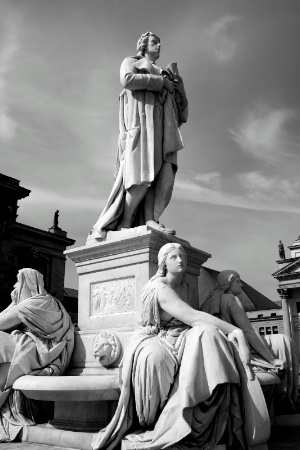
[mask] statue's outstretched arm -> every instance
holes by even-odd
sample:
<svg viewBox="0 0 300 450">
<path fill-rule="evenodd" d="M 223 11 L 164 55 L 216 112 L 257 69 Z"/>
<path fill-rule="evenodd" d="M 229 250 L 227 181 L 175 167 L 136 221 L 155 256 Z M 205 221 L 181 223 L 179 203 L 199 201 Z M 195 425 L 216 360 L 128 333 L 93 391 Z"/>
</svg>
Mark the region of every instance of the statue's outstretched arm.
<svg viewBox="0 0 300 450">
<path fill-rule="evenodd" d="M 21 323 L 21 321 L 18 317 L 14 311 L 14 310 L 13 306 L 12 308 L 8 308 L 0 313 L 0 330 L 3 331 L 10 329 L 14 327 L 15 327 Z"/>
<path fill-rule="evenodd" d="M 158 300 L 160 307 L 170 315 L 193 327 L 200 325 L 207 324 L 215 327 L 219 329 L 230 337 L 230 340 L 236 340 L 238 344 L 238 350 L 241 358 L 245 365 L 249 365 L 250 361 L 250 350 L 244 335 L 243 331 L 236 327 L 207 313 L 200 311 L 194 309 L 183 301 L 173 289 L 163 284 L 162 288 L 158 290 Z"/>
<path fill-rule="evenodd" d="M 162 285 L 162 287 L 158 292 L 158 301 L 161 308 L 165 311 L 171 316 L 174 317 L 192 327 L 203 324 L 208 324 L 216 327 L 226 334 L 228 334 L 235 330 L 237 327 L 232 325 L 209 314 L 201 311 L 196 310 L 183 301 L 175 291 L 171 288 L 166 285 Z"/>
<path fill-rule="evenodd" d="M 239 328 L 243 330 L 246 337 L 251 347 L 268 362 L 282 369 L 284 364 L 283 361 L 276 359 L 264 341 L 261 336 L 256 333 L 250 321 L 240 300 L 236 297 L 232 295 L 224 294 L 228 296 L 227 300 L 229 305 L 230 309 L 234 322 Z"/>
</svg>

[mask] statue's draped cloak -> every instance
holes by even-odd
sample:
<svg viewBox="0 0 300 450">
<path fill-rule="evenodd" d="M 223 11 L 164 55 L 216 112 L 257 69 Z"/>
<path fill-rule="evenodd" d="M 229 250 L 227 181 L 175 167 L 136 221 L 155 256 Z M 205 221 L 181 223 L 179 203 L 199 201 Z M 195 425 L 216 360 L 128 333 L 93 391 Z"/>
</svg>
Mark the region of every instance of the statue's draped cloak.
<svg viewBox="0 0 300 450">
<path fill-rule="evenodd" d="M 275 334 L 269 335 L 263 337 L 272 354 L 286 363 L 286 369 L 279 374 L 281 383 L 276 389 L 279 395 L 286 398 L 293 409 L 297 401 L 299 380 L 298 369 L 299 361 L 294 341 L 288 337 L 282 334 Z M 235 326 L 237 326 L 231 311 L 230 304 L 230 295 L 226 294 L 220 290 L 216 289 L 212 294 L 201 306 L 201 310 L 210 314 Z M 276 369 L 273 365 L 269 363 L 251 347 L 251 363 L 256 373 L 271 372 L 275 373 Z"/>
<path fill-rule="evenodd" d="M 12 389 L 13 383 L 20 377 L 24 375 L 46 375 L 53 376 L 62 375 L 69 363 L 74 345 L 74 329 L 70 317 L 60 302 L 46 292 L 45 295 L 37 295 L 22 301 L 11 310 L 17 315 L 23 325 L 22 331 L 15 330 L 11 336 L 4 332 L 0 331 L 0 361 L 9 361 L 10 365 L 3 391 L 0 391 L 0 441 L 13 440 L 24 426 L 33 424 L 30 418 L 26 417 L 26 403 L 29 403 L 21 393 Z M 7 350 L 1 344 L 11 339 L 13 354 L 12 358 L 7 358 Z M 2 365 L 0 363 L 0 373 Z"/>
<path fill-rule="evenodd" d="M 152 192 L 147 194 L 139 206 L 136 216 L 134 225 L 141 225 L 145 223 L 144 216 L 144 210 L 148 200 L 148 196 L 154 196 L 154 220 L 158 220 L 171 198 L 177 166 L 177 154 L 184 146 L 179 128 L 183 122 L 187 121 L 188 110 L 187 101 L 183 104 L 177 94 L 171 94 L 163 89 L 163 77 L 159 67 L 149 62 L 146 58 L 128 57 L 123 61 L 120 71 L 120 79 L 124 89 L 120 95 L 119 116 L 119 134 L 115 178 L 115 182 L 108 200 L 94 228 L 99 233 L 105 235 L 105 230 L 115 230 L 122 217 L 126 191 L 135 185 L 142 185 L 151 186 Z"/>
<path fill-rule="evenodd" d="M 122 388 L 117 410 L 109 425 L 92 439 L 92 446 L 94 450 L 101 448 L 112 449 L 127 435 L 127 439 L 145 443 L 147 448 L 160 449 L 176 444 L 176 448 L 190 448 L 194 446 L 207 450 L 216 445 L 224 433 L 226 426 L 230 427 L 232 450 L 244 449 L 244 441 L 242 427 L 243 422 L 238 393 L 239 376 L 230 345 L 224 334 L 214 327 L 205 324 L 191 328 L 175 318 L 166 323 L 160 320 L 158 301 L 158 290 L 165 286 L 160 282 L 156 280 L 148 282 L 143 291 L 142 324 L 125 353 L 121 366 Z M 142 355 L 146 346 L 161 345 L 173 360 L 173 380 L 168 397 L 164 403 L 162 411 L 153 429 L 136 433 L 131 432 L 140 427 L 137 419 L 136 402 L 143 403 L 151 416 L 151 394 L 142 390 L 143 383 L 138 383 L 137 371 L 139 365 L 143 366 Z M 164 374 L 157 370 L 156 375 L 161 376 L 157 381 L 163 389 L 165 380 Z M 139 376 L 150 377 L 155 368 L 148 367 L 148 374 L 139 369 Z"/>
</svg>

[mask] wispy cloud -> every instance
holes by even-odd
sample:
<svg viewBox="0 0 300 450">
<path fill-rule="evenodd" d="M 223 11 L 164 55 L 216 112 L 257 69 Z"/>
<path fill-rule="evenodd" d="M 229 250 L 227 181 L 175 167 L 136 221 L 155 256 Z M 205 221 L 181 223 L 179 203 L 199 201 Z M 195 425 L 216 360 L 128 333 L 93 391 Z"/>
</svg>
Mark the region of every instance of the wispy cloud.
<svg viewBox="0 0 300 450">
<path fill-rule="evenodd" d="M 14 136 L 16 127 L 16 123 L 9 115 L 7 111 L 3 105 L 1 108 L 0 106 L 0 137 L 4 140 L 8 140 L 12 138 Z"/>
<path fill-rule="evenodd" d="M 13 59 L 18 49 L 18 35 L 15 22 L 7 20 L 4 24 L 4 35 L 2 39 L 2 43 L 0 46 L 0 138 L 4 140 L 9 140 L 15 135 L 16 123 L 9 113 L 9 108 L 7 102 L 7 95 L 8 77 L 11 67 Z"/>
<path fill-rule="evenodd" d="M 235 54 L 236 50 L 236 42 L 233 38 L 229 36 L 229 31 L 233 24 L 241 20 L 241 16 L 235 15 L 227 14 L 213 23 L 207 31 L 207 35 L 209 39 L 211 50 L 212 48 L 212 54 L 218 62 L 227 62 L 231 60 Z"/>
<path fill-rule="evenodd" d="M 252 199 L 256 199 L 268 201 L 273 201 L 280 204 L 284 200 L 292 200 L 300 197 L 300 181 L 281 178 L 278 176 L 267 177 L 258 171 L 251 172 L 238 175 L 238 179 L 241 186 L 248 197 Z"/>
<path fill-rule="evenodd" d="M 207 203 L 246 209 L 256 210 L 297 212 L 300 213 L 300 181 L 287 179 L 278 177 L 269 177 L 260 172 L 251 172 L 247 173 L 240 173 L 229 179 L 223 178 L 217 173 L 213 177 L 211 173 L 195 175 L 191 178 L 180 176 L 176 179 L 174 193 L 174 197 L 183 200 L 191 201 L 199 203 Z M 217 183 L 211 184 L 210 179 L 216 179 Z"/>
<path fill-rule="evenodd" d="M 26 202 L 27 207 L 30 203 L 31 206 L 39 207 L 43 204 L 46 210 L 51 205 L 57 205 L 57 207 L 65 210 L 84 211 L 90 210 L 95 211 L 100 213 L 100 206 L 104 207 L 105 203 L 108 199 L 99 197 L 93 196 L 88 192 L 85 194 L 81 194 L 74 196 L 69 193 L 64 193 L 64 195 L 53 191 L 51 192 L 48 190 L 35 187 L 32 191 L 29 197 L 24 200 L 22 204 Z"/>
<path fill-rule="evenodd" d="M 278 163 L 282 161 L 282 157 L 285 156 L 297 146 L 299 146 L 300 141 L 299 137 L 292 136 L 288 133 L 287 128 L 288 123 L 297 118 L 298 116 L 294 110 L 286 108 L 272 109 L 260 101 L 254 108 L 245 113 L 236 129 L 229 129 L 231 136 L 239 145 L 243 152 L 260 160 L 274 163 Z"/>
<path fill-rule="evenodd" d="M 194 178 L 194 180 L 201 184 L 201 183 L 209 187 L 210 188 L 216 189 L 220 189 L 221 185 L 221 176 L 219 172 L 211 172 L 209 173 L 197 174 Z"/>
</svg>

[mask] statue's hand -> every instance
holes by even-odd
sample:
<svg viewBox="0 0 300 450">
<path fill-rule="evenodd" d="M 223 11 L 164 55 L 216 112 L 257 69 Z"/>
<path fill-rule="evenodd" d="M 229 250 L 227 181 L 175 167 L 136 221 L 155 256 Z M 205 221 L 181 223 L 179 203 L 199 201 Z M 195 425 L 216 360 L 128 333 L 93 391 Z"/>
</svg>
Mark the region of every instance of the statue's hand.
<svg viewBox="0 0 300 450">
<path fill-rule="evenodd" d="M 286 362 L 280 359 L 274 359 L 271 363 L 279 370 L 283 370 L 287 368 Z"/>
<path fill-rule="evenodd" d="M 175 80 L 174 81 L 174 85 L 175 89 L 180 95 L 182 99 L 186 99 L 186 93 L 183 82 L 182 77 L 179 75 L 177 75 Z"/>
<path fill-rule="evenodd" d="M 237 344 L 239 354 L 241 359 L 244 364 L 249 365 L 250 363 L 251 358 L 250 353 L 250 349 L 244 334 L 242 330 L 238 329 L 233 330 L 228 336 L 229 341 L 230 341 Z"/>
<path fill-rule="evenodd" d="M 171 81 L 167 78 L 164 78 L 164 82 L 163 87 L 168 90 L 171 94 L 174 93 L 174 89 L 175 83 Z"/>
<path fill-rule="evenodd" d="M 247 377 L 249 381 L 253 381 L 255 379 L 255 375 L 250 365 L 251 356 L 250 351 L 250 349 L 248 343 L 242 330 L 238 329 L 235 329 L 234 331 L 229 334 L 228 335 L 228 340 L 233 343 L 235 347 L 236 347 L 245 370 L 246 374 Z"/>
</svg>

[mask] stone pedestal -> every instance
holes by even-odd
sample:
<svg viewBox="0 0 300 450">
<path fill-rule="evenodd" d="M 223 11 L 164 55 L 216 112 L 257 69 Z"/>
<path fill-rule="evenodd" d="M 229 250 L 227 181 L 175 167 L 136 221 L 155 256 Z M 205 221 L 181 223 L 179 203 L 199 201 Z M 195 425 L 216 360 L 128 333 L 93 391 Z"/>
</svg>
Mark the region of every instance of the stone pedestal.
<svg viewBox="0 0 300 450">
<path fill-rule="evenodd" d="M 174 242 L 180 243 L 186 251 L 188 263 L 186 278 L 188 289 L 189 302 L 191 306 L 198 309 L 199 304 L 198 279 L 200 268 L 211 255 L 205 252 L 193 248 L 188 242 L 144 226 L 119 232 L 109 232 L 105 241 L 99 242 L 91 242 L 86 246 L 69 250 L 64 253 L 75 262 L 79 278 L 78 321 L 79 329 L 76 333 L 75 349 L 70 368 L 69 373 L 75 375 L 107 374 L 113 372 L 117 366 L 122 356 L 122 351 L 117 361 L 108 369 L 103 367 L 93 356 L 93 345 L 96 337 L 100 331 L 106 330 L 114 333 L 121 340 L 122 350 L 126 347 L 134 330 L 139 324 L 141 309 L 141 289 L 157 271 L 157 255 L 161 247 L 167 243 Z"/>
<path fill-rule="evenodd" d="M 121 232 L 109 232 L 105 241 L 99 242 L 89 242 L 87 246 L 66 251 L 66 255 L 75 262 L 79 278 L 78 329 L 75 333 L 75 346 L 71 362 L 67 374 L 63 377 L 40 377 L 24 376 L 15 382 L 14 388 L 21 390 L 29 398 L 55 401 L 54 419 L 48 424 L 28 427 L 21 437 L 23 441 L 39 443 L 83 450 L 90 449 L 92 432 L 96 432 L 108 424 L 115 410 L 119 396 L 118 366 L 123 353 L 134 331 L 139 325 L 141 310 L 141 290 L 157 270 L 157 256 L 161 247 L 167 243 L 176 242 L 183 246 L 187 254 L 188 264 L 186 274 L 189 304 L 197 310 L 199 306 L 198 279 L 202 265 L 211 255 L 193 248 L 188 242 L 143 226 Z M 95 347 L 99 348 L 100 342 L 106 358 L 101 359 L 102 353 L 94 355 Z M 113 351 L 117 358 L 110 360 Z"/>
</svg>

